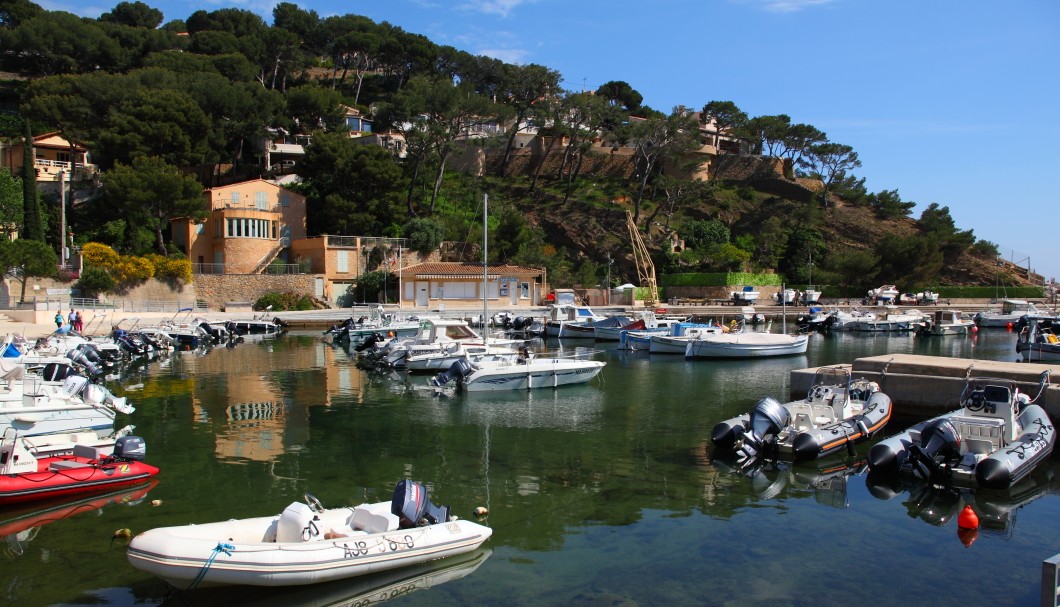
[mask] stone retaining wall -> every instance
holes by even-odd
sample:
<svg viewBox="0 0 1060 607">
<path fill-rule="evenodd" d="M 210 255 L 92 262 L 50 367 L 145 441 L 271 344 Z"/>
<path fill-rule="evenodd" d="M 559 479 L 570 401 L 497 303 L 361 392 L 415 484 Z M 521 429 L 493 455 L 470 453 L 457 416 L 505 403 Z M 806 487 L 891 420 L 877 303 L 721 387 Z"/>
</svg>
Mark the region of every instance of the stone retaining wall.
<svg viewBox="0 0 1060 607">
<path fill-rule="evenodd" d="M 248 302 L 252 304 L 268 292 L 291 292 L 310 295 L 314 294 L 314 283 L 318 275 L 308 274 L 292 274 L 290 275 L 196 275 L 194 279 L 199 298 L 205 301 L 211 309 L 224 309 L 226 302 Z"/>
</svg>

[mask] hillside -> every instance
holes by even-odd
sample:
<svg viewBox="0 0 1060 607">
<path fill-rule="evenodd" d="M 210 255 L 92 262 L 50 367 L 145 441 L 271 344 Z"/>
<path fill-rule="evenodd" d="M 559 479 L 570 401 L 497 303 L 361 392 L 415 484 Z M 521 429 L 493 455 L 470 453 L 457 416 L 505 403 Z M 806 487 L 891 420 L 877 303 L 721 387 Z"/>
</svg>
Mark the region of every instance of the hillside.
<svg viewBox="0 0 1060 607">
<path fill-rule="evenodd" d="M 635 279 L 636 273 L 626 221 L 626 211 L 634 208 L 625 200 L 593 202 L 573 198 L 564 205 L 561 196 L 546 192 L 528 193 L 522 186 L 508 184 L 507 193 L 530 224 L 541 228 L 548 236 L 550 244 L 566 251 L 573 260 L 588 260 L 606 267 L 608 252 L 614 257 L 613 276 Z M 919 233 L 917 221 L 911 217 L 880 220 L 870 208 L 833 199 L 834 208 L 819 210 L 820 218 L 816 225 L 827 245 L 828 256 L 853 251 L 870 251 L 888 234 L 910 237 Z M 808 202 L 783 198 L 753 188 L 755 198 L 738 207 L 729 207 L 722 212 L 715 204 L 703 203 L 686 206 L 671 219 L 671 227 L 689 219 L 709 219 L 723 216 L 735 235 L 743 233 L 756 234 L 760 226 L 771 217 L 779 217 L 785 224 L 802 222 Z M 1027 276 L 1027 270 L 1002 259 L 1000 267 L 994 257 L 977 257 L 969 250 L 945 265 L 932 284 L 939 286 L 963 285 L 968 286 L 1041 286 L 1042 278 L 1036 275 Z M 679 239 L 673 230 L 659 224 L 666 220 L 660 214 L 645 239 L 654 257 Z M 641 227 L 652 210 L 649 206 L 641 212 Z M 903 285 L 902 276 L 882 281 Z"/>
</svg>

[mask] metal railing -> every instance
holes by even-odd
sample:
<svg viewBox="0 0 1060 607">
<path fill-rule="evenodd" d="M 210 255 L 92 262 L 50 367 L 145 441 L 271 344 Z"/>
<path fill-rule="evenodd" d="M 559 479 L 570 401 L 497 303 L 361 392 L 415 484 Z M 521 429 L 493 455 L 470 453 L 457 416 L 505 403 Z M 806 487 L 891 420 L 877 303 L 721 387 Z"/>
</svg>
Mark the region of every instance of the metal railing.
<svg viewBox="0 0 1060 607">
<path fill-rule="evenodd" d="M 193 263 L 191 265 L 193 274 L 225 274 L 225 263 Z"/>
<path fill-rule="evenodd" d="M 17 297 L 0 298 L 0 309 L 9 309 L 64 310 L 73 309 L 86 311 L 153 312 L 177 312 L 183 309 L 191 308 L 195 310 L 204 311 L 209 310 L 206 301 L 198 300 L 193 303 L 176 300 L 117 300 L 109 301 L 90 298 L 84 298 L 65 296 L 27 297 L 26 302 L 19 302 Z"/>
</svg>

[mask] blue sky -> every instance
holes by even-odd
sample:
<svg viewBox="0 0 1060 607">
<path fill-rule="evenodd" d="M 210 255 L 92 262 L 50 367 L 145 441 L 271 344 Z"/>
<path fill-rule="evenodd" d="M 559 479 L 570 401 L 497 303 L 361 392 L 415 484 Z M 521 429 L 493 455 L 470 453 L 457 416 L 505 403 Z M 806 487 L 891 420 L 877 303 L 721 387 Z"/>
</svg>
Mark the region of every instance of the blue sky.
<svg viewBox="0 0 1060 607">
<path fill-rule="evenodd" d="M 594 88 L 610 80 L 625 80 L 643 95 L 645 103 L 664 112 L 679 104 L 698 109 L 711 100 L 731 100 L 750 115 L 788 114 L 794 122 L 813 124 L 833 141 L 853 146 L 864 164 L 857 172 L 871 191 L 897 189 L 904 200 L 918 202 L 914 218 L 932 201 L 948 207 L 958 226 L 999 245 L 1004 256 L 1060 280 L 1060 250 L 1056 222 L 1060 190 L 1054 182 L 1060 175 L 1060 3 L 1053 0 L 1016 0 L 1004 3 L 975 0 L 460 0 L 361 0 L 349 3 L 312 0 L 296 3 L 323 16 L 352 13 L 393 24 L 442 44 L 516 63 L 538 63 L 560 71 L 568 89 Z M 272 1 L 144 0 L 165 13 L 166 20 L 186 17 L 196 10 L 235 7 L 256 11 L 271 22 Z M 96 17 L 117 2 L 93 6 L 41 1 L 43 7 Z"/>
</svg>

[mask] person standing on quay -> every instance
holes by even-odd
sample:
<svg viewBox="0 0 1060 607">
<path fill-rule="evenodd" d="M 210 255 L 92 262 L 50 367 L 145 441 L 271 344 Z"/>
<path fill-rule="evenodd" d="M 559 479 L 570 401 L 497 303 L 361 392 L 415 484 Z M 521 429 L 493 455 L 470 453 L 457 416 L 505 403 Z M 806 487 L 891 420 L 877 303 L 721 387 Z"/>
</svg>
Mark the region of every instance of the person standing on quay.
<svg viewBox="0 0 1060 607">
<path fill-rule="evenodd" d="M 62 328 L 63 322 L 64 322 L 63 315 L 60 308 L 54 318 L 57 328 L 57 330 Z"/>
</svg>

